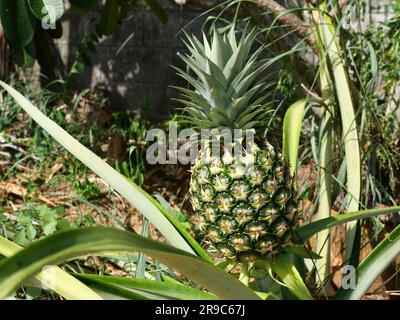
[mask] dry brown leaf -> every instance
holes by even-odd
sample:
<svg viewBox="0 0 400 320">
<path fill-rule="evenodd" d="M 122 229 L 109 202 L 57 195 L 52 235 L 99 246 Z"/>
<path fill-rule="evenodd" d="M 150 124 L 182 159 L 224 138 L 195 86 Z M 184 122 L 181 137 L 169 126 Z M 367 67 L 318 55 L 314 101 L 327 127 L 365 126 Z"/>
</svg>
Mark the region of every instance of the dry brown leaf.
<svg viewBox="0 0 400 320">
<path fill-rule="evenodd" d="M 63 164 L 59 162 L 57 162 L 52 166 L 51 171 L 48 177 L 46 178 L 45 183 L 45 184 L 49 183 L 49 182 L 58 171 L 62 168 Z"/>
<path fill-rule="evenodd" d="M 8 182 L 0 182 L 0 190 L 5 192 L 8 194 L 13 194 L 22 197 L 26 197 L 27 195 L 27 190 L 24 188 L 16 184 Z"/>
</svg>

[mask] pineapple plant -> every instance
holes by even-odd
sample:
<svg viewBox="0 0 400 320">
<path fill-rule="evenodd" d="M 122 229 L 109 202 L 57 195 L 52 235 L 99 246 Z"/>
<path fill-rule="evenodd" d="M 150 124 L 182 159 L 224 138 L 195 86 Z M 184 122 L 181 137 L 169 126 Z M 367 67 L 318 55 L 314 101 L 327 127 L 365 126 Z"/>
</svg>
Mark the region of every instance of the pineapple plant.
<svg viewBox="0 0 400 320">
<path fill-rule="evenodd" d="M 190 123 L 197 132 L 207 129 L 228 130 L 236 137 L 227 143 L 222 143 L 224 139 L 219 134 L 202 141 L 202 146 L 191 169 L 190 193 L 192 206 L 197 215 L 200 229 L 204 236 L 204 240 L 219 253 L 220 258 L 226 261 L 249 262 L 261 259 L 273 259 L 278 252 L 292 244 L 292 237 L 299 215 L 294 182 L 289 172 L 289 166 L 281 153 L 268 142 L 262 133 L 270 116 L 267 91 L 268 83 L 261 77 L 268 65 L 268 61 L 261 58 L 262 48 L 252 51 L 257 36 L 254 30 L 244 30 L 238 40 L 235 28 L 222 32 L 215 28 L 210 40 L 203 34 L 203 42 L 193 36 L 187 36 L 186 45 L 190 54 L 180 55 L 188 67 L 186 71 L 176 68 L 179 75 L 189 82 L 192 89 L 177 87 L 185 99 L 179 99 L 184 105 L 181 121 Z M 253 133 L 252 142 L 245 139 L 249 133 Z M 239 136 L 235 133 L 239 130 L 243 133 Z M 240 152 L 232 152 L 233 148 Z"/>
</svg>

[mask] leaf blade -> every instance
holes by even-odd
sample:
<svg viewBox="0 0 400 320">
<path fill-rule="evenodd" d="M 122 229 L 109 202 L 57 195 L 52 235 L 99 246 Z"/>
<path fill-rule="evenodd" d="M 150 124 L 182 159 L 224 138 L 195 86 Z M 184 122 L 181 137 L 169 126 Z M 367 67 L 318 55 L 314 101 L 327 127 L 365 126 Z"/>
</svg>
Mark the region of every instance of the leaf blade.
<svg viewBox="0 0 400 320">
<path fill-rule="evenodd" d="M 54 291 L 66 299 L 71 300 L 82 300 L 86 299 L 95 300 L 102 300 L 102 298 L 92 290 L 60 268 L 54 266 L 50 266 L 45 269 L 40 273 L 35 276 L 37 280 L 44 284 L 48 283 L 48 281 L 52 281 L 54 285 L 53 290 Z M 22 250 L 22 247 L 0 236 L 0 254 L 4 255 L 5 257 L 9 257 L 13 255 Z"/>
<path fill-rule="evenodd" d="M 290 163 L 290 171 L 291 175 L 296 176 L 297 170 L 297 163 L 299 143 L 304 112 L 307 103 L 307 99 L 301 99 L 292 104 L 287 111 L 284 118 L 283 127 L 283 150 L 286 158 Z"/>
<path fill-rule="evenodd" d="M 342 288 L 335 294 L 335 299 L 340 300 L 359 300 L 365 295 L 373 283 L 382 273 L 396 257 L 400 255 L 400 226 L 397 226 L 385 239 L 378 244 L 362 262 L 359 266 L 356 271 L 357 278 L 356 282 L 356 286 L 354 289 L 350 288 L 346 290 Z"/>
<path fill-rule="evenodd" d="M 295 266 L 295 265 L 289 254 L 281 253 L 271 264 L 272 269 L 279 277 L 284 283 L 290 291 L 300 299 L 303 300 L 313 300 L 313 298 L 308 290 Z"/>
<path fill-rule="evenodd" d="M 374 209 L 365 210 L 342 214 L 319 220 L 298 228 L 295 232 L 301 241 L 305 242 L 313 236 L 319 232 L 326 229 L 331 228 L 340 224 L 366 218 L 380 215 L 393 213 L 400 212 L 400 206 L 394 206 L 394 207 Z"/>
<path fill-rule="evenodd" d="M 137 290 L 166 297 L 171 299 L 194 300 L 215 300 L 217 297 L 197 289 L 190 288 L 183 285 L 170 282 L 141 279 L 137 279 L 124 277 L 105 276 L 78 274 L 74 274 L 75 277 L 88 284 L 92 282 L 112 284 L 127 289 Z"/>
<path fill-rule="evenodd" d="M 174 269 L 198 283 L 223 299 L 258 299 L 257 295 L 239 281 L 224 271 L 193 255 L 168 245 L 144 238 L 131 232 L 102 227 L 86 227 L 58 233 L 38 241 L 11 257 L 0 262 L 0 298 L 4 298 L 12 290 L 25 280 L 40 271 L 44 265 L 55 264 L 84 255 L 103 252 L 140 251 L 158 260 L 162 263 Z"/>
</svg>

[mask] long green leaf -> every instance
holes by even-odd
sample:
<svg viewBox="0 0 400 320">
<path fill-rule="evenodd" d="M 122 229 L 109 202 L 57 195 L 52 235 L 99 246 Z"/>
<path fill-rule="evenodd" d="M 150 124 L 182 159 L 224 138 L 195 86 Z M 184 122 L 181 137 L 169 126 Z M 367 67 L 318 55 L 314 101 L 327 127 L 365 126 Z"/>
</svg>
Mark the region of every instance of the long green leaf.
<svg viewBox="0 0 400 320">
<path fill-rule="evenodd" d="M 148 199 L 169 221 L 175 228 L 179 232 L 181 236 L 191 248 L 192 252 L 194 252 L 200 257 L 204 260 L 212 263 L 213 261 L 207 253 L 200 245 L 190 234 L 185 228 L 169 211 L 166 207 L 165 207 L 158 201 L 146 193 L 144 193 Z M 140 187 L 135 186 L 138 188 Z"/>
<path fill-rule="evenodd" d="M 330 217 L 331 213 L 332 192 L 331 188 L 332 182 L 332 170 L 333 148 L 332 144 L 333 136 L 332 112 L 333 108 L 331 102 L 333 93 L 331 92 L 330 85 L 329 70 L 326 62 L 321 65 L 320 76 L 321 89 L 322 97 L 326 103 L 320 129 L 320 147 L 318 167 L 319 167 L 318 184 L 318 209 L 316 217 L 319 220 Z M 316 268 L 316 282 L 327 291 L 331 288 L 329 278 L 331 274 L 330 269 L 330 230 L 328 229 L 320 232 L 317 236 L 316 247 L 317 253 L 323 258 L 315 262 Z"/>
<path fill-rule="evenodd" d="M 195 252 L 187 242 L 160 210 L 161 206 L 157 206 L 157 201 L 152 198 L 144 191 L 135 184 L 129 181 L 123 176 L 104 161 L 87 148 L 81 144 L 57 124 L 45 116 L 39 109 L 34 106 L 23 96 L 17 91 L 0 80 L 0 85 L 4 87 L 7 91 L 33 119 L 58 142 L 84 164 L 109 184 L 111 187 L 117 191 L 143 214 L 165 237 L 171 244 L 190 253 Z"/>
<path fill-rule="evenodd" d="M 293 245 L 287 248 L 286 250 L 287 252 L 292 254 L 297 257 L 305 259 L 311 259 L 318 260 L 322 258 L 320 255 L 308 249 L 302 244 L 298 245 Z"/>
<path fill-rule="evenodd" d="M 168 245 L 144 238 L 131 232 L 102 227 L 90 227 L 77 229 L 55 234 L 39 241 L 24 249 L 13 256 L 0 262 L 0 298 L 4 298 L 14 289 L 25 280 L 35 275 L 46 265 L 57 264 L 84 255 L 106 252 L 137 251 L 143 252 L 198 283 L 222 299 L 258 299 L 257 295 L 239 281 L 224 271 L 193 255 Z"/>
<path fill-rule="evenodd" d="M 289 254 L 281 253 L 274 261 L 270 263 L 272 269 L 279 277 L 284 283 L 291 292 L 297 297 L 302 300 L 313 300 L 313 298 L 308 290 L 295 266 L 294 262 Z"/>
<path fill-rule="evenodd" d="M 347 169 L 347 193 L 349 196 L 348 211 L 357 211 L 359 208 L 359 204 L 361 189 L 361 165 L 358 134 L 355 113 L 350 85 L 339 42 L 335 37 L 335 32 L 332 20 L 329 15 L 325 13 L 327 6 L 325 1 L 321 1 L 320 10 L 322 11 L 320 25 L 322 31 L 321 38 L 326 50 L 333 72 L 334 86 L 339 104 L 340 110 L 345 150 L 345 154 Z M 350 258 L 352 253 L 356 230 L 356 222 L 347 224 L 346 231 L 346 261 Z"/>
<path fill-rule="evenodd" d="M 305 242 L 313 236 L 321 231 L 334 227 L 340 224 L 358 220 L 363 219 L 370 217 L 393 213 L 400 212 L 400 206 L 394 206 L 394 207 L 374 209 L 360 211 L 343 214 L 338 215 L 327 218 L 313 222 L 309 224 L 299 227 L 296 231 L 297 236 L 299 237 L 301 241 Z"/>
<path fill-rule="evenodd" d="M 150 298 L 146 296 L 118 286 L 108 283 L 102 283 L 92 282 L 90 285 L 92 289 L 96 291 L 100 295 L 102 296 L 104 300 L 149 300 Z"/>
<path fill-rule="evenodd" d="M 40 273 L 35 276 L 35 278 L 48 287 L 52 287 L 52 290 L 68 300 L 83 300 L 87 299 L 94 300 L 101 300 L 102 298 L 92 290 L 60 268 L 58 267 L 52 266 L 45 269 Z M 0 254 L 6 257 L 12 256 L 24 248 L 0 236 Z"/>
<path fill-rule="evenodd" d="M 192 300 L 212 300 L 219 299 L 215 296 L 200 290 L 187 287 L 183 285 L 170 282 L 141 279 L 137 279 L 125 277 L 105 276 L 78 274 L 73 275 L 88 285 L 93 284 L 111 284 L 115 286 L 130 290 L 135 290 L 140 292 L 144 292 L 171 299 Z"/>
<path fill-rule="evenodd" d="M 362 262 L 356 270 L 356 284 L 355 288 L 350 288 L 346 289 L 342 288 L 335 294 L 335 299 L 342 300 L 359 300 L 365 295 L 373 283 L 384 271 L 400 254 L 400 226 L 397 226 L 385 239 L 378 244 Z"/>
<path fill-rule="evenodd" d="M 290 173 L 294 176 L 296 176 L 297 170 L 297 162 L 299 143 L 304 112 L 307 103 L 307 99 L 301 99 L 290 106 L 286 113 L 284 118 L 283 129 L 283 150 L 286 157 L 290 163 Z"/>
<path fill-rule="evenodd" d="M 161 196 L 155 194 L 157 201 L 153 198 L 149 196 L 149 200 L 153 202 L 153 203 L 168 219 L 178 231 L 181 235 L 191 247 L 197 255 L 207 261 L 213 263 L 213 261 L 207 253 L 200 245 L 190 234 L 183 224 L 179 221 L 177 217 L 175 217 L 171 207 Z"/>
<path fill-rule="evenodd" d="M 331 157 L 332 149 L 331 142 L 332 144 L 331 135 L 331 124 L 326 115 L 325 115 L 323 120 L 322 129 L 325 131 L 321 140 L 319 163 L 319 180 L 318 197 L 319 201 L 318 206 L 318 211 L 316 217 L 319 220 L 329 218 L 331 214 Z M 317 236 L 316 247 L 316 252 L 324 258 L 316 262 L 317 282 L 324 285 L 325 289 L 328 289 L 330 285 L 328 280 L 330 276 L 330 229 L 321 231 Z"/>
</svg>

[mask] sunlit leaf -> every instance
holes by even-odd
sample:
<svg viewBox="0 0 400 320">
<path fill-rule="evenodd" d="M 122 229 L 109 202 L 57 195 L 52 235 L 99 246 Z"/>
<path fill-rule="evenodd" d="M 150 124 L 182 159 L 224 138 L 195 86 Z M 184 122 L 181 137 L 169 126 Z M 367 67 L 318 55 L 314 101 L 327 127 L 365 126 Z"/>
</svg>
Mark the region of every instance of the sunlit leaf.
<svg viewBox="0 0 400 320">
<path fill-rule="evenodd" d="M 186 252 L 165 244 L 144 238 L 131 232 L 102 227 L 86 227 L 58 233 L 38 241 L 9 258 L 0 262 L 0 298 L 4 298 L 14 289 L 24 281 L 38 273 L 44 266 L 57 264 L 83 255 L 107 252 L 124 252 L 140 251 L 175 270 L 204 287 L 222 299 L 258 299 L 257 295 L 251 290 L 229 274 L 214 265 Z"/>
</svg>

